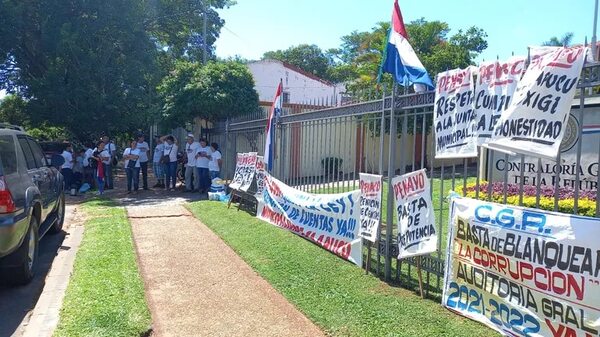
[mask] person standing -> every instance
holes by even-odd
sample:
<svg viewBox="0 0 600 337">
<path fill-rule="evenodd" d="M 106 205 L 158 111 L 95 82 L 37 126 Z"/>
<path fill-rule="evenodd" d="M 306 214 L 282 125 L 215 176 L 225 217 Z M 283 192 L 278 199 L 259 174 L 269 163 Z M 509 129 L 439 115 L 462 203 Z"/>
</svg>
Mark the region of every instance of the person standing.
<svg viewBox="0 0 600 337">
<path fill-rule="evenodd" d="M 199 142 L 196 142 L 192 133 L 189 133 L 186 140 L 185 155 L 186 162 L 185 179 L 185 192 L 192 192 L 199 189 L 199 181 L 200 181 L 198 173 L 196 170 L 196 155 L 200 146 Z"/>
<path fill-rule="evenodd" d="M 149 144 L 145 140 L 145 136 L 140 132 L 137 136 L 137 148 L 140 152 L 139 159 L 142 176 L 142 184 L 144 190 L 148 190 L 148 164 L 150 152 Z"/>
<path fill-rule="evenodd" d="M 97 143 L 97 147 L 92 156 L 92 160 L 96 161 L 96 176 L 98 188 L 98 192 L 97 195 L 104 195 L 105 177 L 106 179 L 105 172 L 106 163 L 110 163 L 110 155 L 108 151 L 105 147 L 105 143 L 101 141 Z"/>
<path fill-rule="evenodd" d="M 209 171 L 211 182 L 212 184 L 212 180 L 220 177 L 220 172 L 222 165 L 222 155 L 219 149 L 219 145 L 216 143 L 211 143 L 211 159 L 209 163 Z"/>
<path fill-rule="evenodd" d="M 91 159 L 94 152 L 93 145 L 92 143 L 86 143 L 85 147 L 84 160 L 83 158 L 84 176 L 84 182 L 88 183 L 91 187 L 95 186 L 94 178 L 95 174 L 95 172 L 94 168 L 90 164 L 90 157 Z"/>
<path fill-rule="evenodd" d="M 171 134 L 165 138 L 166 143 L 164 148 L 163 157 L 165 159 L 167 168 L 166 171 L 166 187 L 164 188 L 174 191 L 176 186 L 177 164 L 178 164 L 177 159 L 178 147 L 175 143 L 175 139 Z"/>
<path fill-rule="evenodd" d="M 62 157 L 64 158 L 64 162 L 62 166 L 60 171 L 64 178 L 64 190 L 70 190 L 73 183 L 73 170 L 74 161 L 72 152 L 73 152 L 72 144 L 65 142 L 64 145 L 64 149 L 62 153 Z"/>
<path fill-rule="evenodd" d="M 124 164 L 126 170 L 127 182 L 127 194 L 130 194 L 132 192 L 137 193 L 139 186 L 139 178 L 140 164 L 139 160 L 140 156 L 140 151 L 137 147 L 137 140 L 131 140 L 130 147 L 126 148 L 123 154 Z"/>
<path fill-rule="evenodd" d="M 113 162 L 116 157 L 116 145 L 110 141 L 109 137 L 105 135 L 101 140 L 105 145 L 104 149 L 106 150 L 110 157 L 109 161 L 104 168 L 105 180 L 106 189 L 110 190 L 114 188 L 113 173 Z"/>
<path fill-rule="evenodd" d="M 165 188 L 165 164 L 160 162 L 163 155 L 165 146 L 163 138 L 159 136 L 155 136 L 155 142 L 156 144 L 153 155 L 153 171 L 156 178 L 158 182 L 152 187 L 157 188 Z"/>
<path fill-rule="evenodd" d="M 211 158 L 211 150 L 207 143 L 206 139 L 202 138 L 200 141 L 200 146 L 197 152 L 196 159 L 196 165 L 198 174 L 200 179 L 199 186 L 200 193 L 206 193 L 210 187 L 211 183 L 209 173 L 209 165 Z"/>
</svg>

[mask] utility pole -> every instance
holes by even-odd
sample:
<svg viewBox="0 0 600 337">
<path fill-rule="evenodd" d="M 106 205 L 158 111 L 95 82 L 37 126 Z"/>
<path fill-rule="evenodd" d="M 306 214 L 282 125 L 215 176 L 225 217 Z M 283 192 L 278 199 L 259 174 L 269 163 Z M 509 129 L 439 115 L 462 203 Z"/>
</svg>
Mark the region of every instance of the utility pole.
<svg viewBox="0 0 600 337">
<path fill-rule="evenodd" d="M 597 39 L 596 33 L 597 29 L 598 11 L 598 8 L 599 0 L 595 0 L 595 4 L 594 17 L 593 25 L 592 44 L 592 48 L 593 60 L 596 61 L 597 59 L 597 49 L 596 45 Z"/>
</svg>

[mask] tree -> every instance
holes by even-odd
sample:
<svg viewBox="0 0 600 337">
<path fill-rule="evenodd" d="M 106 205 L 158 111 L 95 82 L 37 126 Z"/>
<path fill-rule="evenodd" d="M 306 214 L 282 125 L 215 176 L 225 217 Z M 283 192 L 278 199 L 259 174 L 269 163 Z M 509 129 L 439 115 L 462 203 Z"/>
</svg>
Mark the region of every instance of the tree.
<svg viewBox="0 0 600 337">
<path fill-rule="evenodd" d="M 26 108 L 27 102 L 20 97 L 16 95 L 9 95 L 4 98 L 0 103 L 0 121 L 5 123 L 27 127 L 30 123 L 29 118 L 27 115 Z"/>
<path fill-rule="evenodd" d="M 291 47 L 285 50 L 270 51 L 263 54 L 263 59 L 273 59 L 285 62 L 295 66 L 318 77 L 327 80 L 333 79 L 329 75 L 330 60 L 327 56 L 317 45 L 302 44 L 300 45 Z"/>
<path fill-rule="evenodd" d="M 258 95 L 254 89 L 254 83 L 252 75 L 245 65 L 235 61 L 217 62 L 210 62 L 203 66 L 199 63 L 186 61 L 178 61 L 172 73 L 165 77 L 159 87 L 160 96 L 165 103 L 163 110 L 163 118 L 167 125 L 181 125 L 198 117 L 213 121 L 254 112 L 259 109 Z"/>
<path fill-rule="evenodd" d="M 574 34 L 571 32 L 567 32 L 560 38 L 559 38 L 555 36 L 551 37 L 549 40 L 542 43 L 543 46 L 556 46 L 558 47 L 567 46 L 571 45 L 573 38 Z"/>
</svg>

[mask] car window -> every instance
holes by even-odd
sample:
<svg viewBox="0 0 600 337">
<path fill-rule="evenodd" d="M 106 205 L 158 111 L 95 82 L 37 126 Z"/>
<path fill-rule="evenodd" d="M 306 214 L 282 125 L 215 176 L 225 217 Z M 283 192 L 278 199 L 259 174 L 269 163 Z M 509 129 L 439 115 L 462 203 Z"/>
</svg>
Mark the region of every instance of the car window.
<svg viewBox="0 0 600 337">
<path fill-rule="evenodd" d="M 28 169 L 32 169 L 37 168 L 37 165 L 31 149 L 26 138 L 24 137 L 19 136 L 18 138 L 19 144 L 20 144 L 23 151 Z"/>
<path fill-rule="evenodd" d="M 30 138 L 28 138 L 28 141 L 34 156 L 36 163 L 38 167 L 45 167 L 48 165 L 44 154 L 37 142 Z"/>
<path fill-rule="evenodd" d="M 17 161 L 14 137 L 10 135 L 4 135 L 0 137 L 0 157 L 2 172 L 0 172 L 4 175 L 8 175 L 17 172 Z"/>
</svg>

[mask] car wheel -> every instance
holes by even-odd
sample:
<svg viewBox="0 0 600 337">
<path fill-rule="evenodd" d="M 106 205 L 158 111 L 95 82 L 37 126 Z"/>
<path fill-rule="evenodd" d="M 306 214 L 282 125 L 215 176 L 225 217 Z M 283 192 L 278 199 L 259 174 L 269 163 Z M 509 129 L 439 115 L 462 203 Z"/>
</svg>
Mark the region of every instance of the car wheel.
<svg viewBox="0 0 600 337">
<path fill-rule="evenodd" d="M 27 285 L 33 278 L 35 269 L 37 262 L 39 238 L 38 229 L 38 220 L 32 217 L 28 232 L 25 237 L 21 246 L 14 252 L 14 256 L 10 256 L 10 259 L 14 257 L 14 261 L 16 261 L 16 266 L 7 269 L 4 278 L 5 283 L 12 285 Z"/>
<path fill-rule="evenodd" d="M 57 201 L 56 214 L 56 219 L 53 225 L 48 231 L 48 233 L 53 234 L 61 233 L 65 218 L 65 195 L 63 191 Z"/>
</svg>

